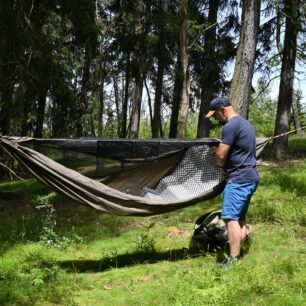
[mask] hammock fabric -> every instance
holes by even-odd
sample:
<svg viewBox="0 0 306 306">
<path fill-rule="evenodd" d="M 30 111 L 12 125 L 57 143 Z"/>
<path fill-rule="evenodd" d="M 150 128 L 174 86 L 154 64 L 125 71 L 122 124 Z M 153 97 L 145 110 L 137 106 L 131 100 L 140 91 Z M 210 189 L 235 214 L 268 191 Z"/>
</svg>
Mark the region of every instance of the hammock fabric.
<svg viewBox="0 0 306 306">
<path fill-rule="evenodd" d="M 101 211 L 116 215 L 123 215 L 146 216 L 171 212 L 214 197 L 221 193 L 224 187 L 226 178 L 222 170 L 217 166 L 215 157 L 211 154 L 211 146 L 218 143 L 217 139 L 183 140 L 154 140 L 150 141 L 134 140 L 92 140 L 85 139 L 73 140 L 69 139 L 47 140 L 2 137 L 0 143 L 4 150 L 24 166 L 40 181 L 54 190 L 67 196 L 76 201 Z M 79 152 L 88 153 L 93 155 L 127 161 L 130 165 L 129 169 L 105 178 L 100 182 L 82 175 L 74 170 L 69 169 L 38 152 L 23 145 L 51 145 L 58 148 L 63 148 Z M 258 141 L 258 147 L 262 150 L 268 141 L 267 139 Z"/>
</svg>

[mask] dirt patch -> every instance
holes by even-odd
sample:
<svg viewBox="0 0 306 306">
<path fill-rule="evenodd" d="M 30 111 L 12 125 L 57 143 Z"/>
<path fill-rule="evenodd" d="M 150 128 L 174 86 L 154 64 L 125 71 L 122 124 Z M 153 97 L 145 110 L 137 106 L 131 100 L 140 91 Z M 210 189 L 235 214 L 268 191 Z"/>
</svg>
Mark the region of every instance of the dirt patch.
<svg viewBox="0 0 306 306">
<path fill-rule="evenodd" d="M 167 233 L 165 238 L 168 240 L 179 237 L 183 237 L 188 236 L 189 232 L 189 229 L 183 228 L 171 227 L 170 229 L 169 227 L 168 233 Z"/>
</svg>

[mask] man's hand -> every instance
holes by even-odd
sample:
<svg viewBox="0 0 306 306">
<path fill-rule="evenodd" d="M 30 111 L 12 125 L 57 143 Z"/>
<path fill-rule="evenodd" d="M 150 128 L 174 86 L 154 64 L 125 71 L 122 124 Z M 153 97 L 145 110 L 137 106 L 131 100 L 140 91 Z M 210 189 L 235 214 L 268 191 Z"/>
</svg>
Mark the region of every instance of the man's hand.
<svg viewBox="0 0 306 306">
<path fill-rule="evenodd" d="M 211 149 L 212 153 L 215 154 L 216 154 L 217 150 L 218 150 L 218 146 L 212 146 Z"/>
</svg>

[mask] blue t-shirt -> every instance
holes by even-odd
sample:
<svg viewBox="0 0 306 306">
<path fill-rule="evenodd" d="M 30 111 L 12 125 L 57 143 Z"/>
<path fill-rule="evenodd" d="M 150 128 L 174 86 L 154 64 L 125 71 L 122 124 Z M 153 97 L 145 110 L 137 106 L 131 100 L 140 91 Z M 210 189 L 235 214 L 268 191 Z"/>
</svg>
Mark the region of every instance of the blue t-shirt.
<svg viewBox="0 0 306 306">
<path fill-rule="evenodd" d="M 258 173 L 256 169 L 256 138 L 255 132 L 253 126 L 245 119 L 239 116 L 236 116 L 232 118 L 224 125 L 221 136 L 221 142 L 231 146 L 225 167 L 229 175 L 228 180 L 234 183 L 243 184 L 241 183 L 259 182 L 259 177 Z"/>
</svg>

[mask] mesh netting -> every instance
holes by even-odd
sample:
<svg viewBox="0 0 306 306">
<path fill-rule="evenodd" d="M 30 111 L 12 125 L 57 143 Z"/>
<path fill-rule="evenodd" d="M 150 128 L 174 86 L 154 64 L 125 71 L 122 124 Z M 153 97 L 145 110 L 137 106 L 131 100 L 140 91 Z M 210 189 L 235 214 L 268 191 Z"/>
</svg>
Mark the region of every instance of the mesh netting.
<svg viewBox="0 0 306 306">
<path fill-rule="evenodd" d="M 211 152 L 211 148 L 206 145 L 201 146 L 195 146 L 188 149 L 184 157 L 171 174 L 171 175 L 165 177 L 160 181 L 155 189 L 143 188 L 141 192 L 141 196 L 152 199 L 175 200 L 183 200 L 195 197 L 213 188 L 224 180 L 224 173 L 217 165 L 216 160 Z"/>
</svg>

